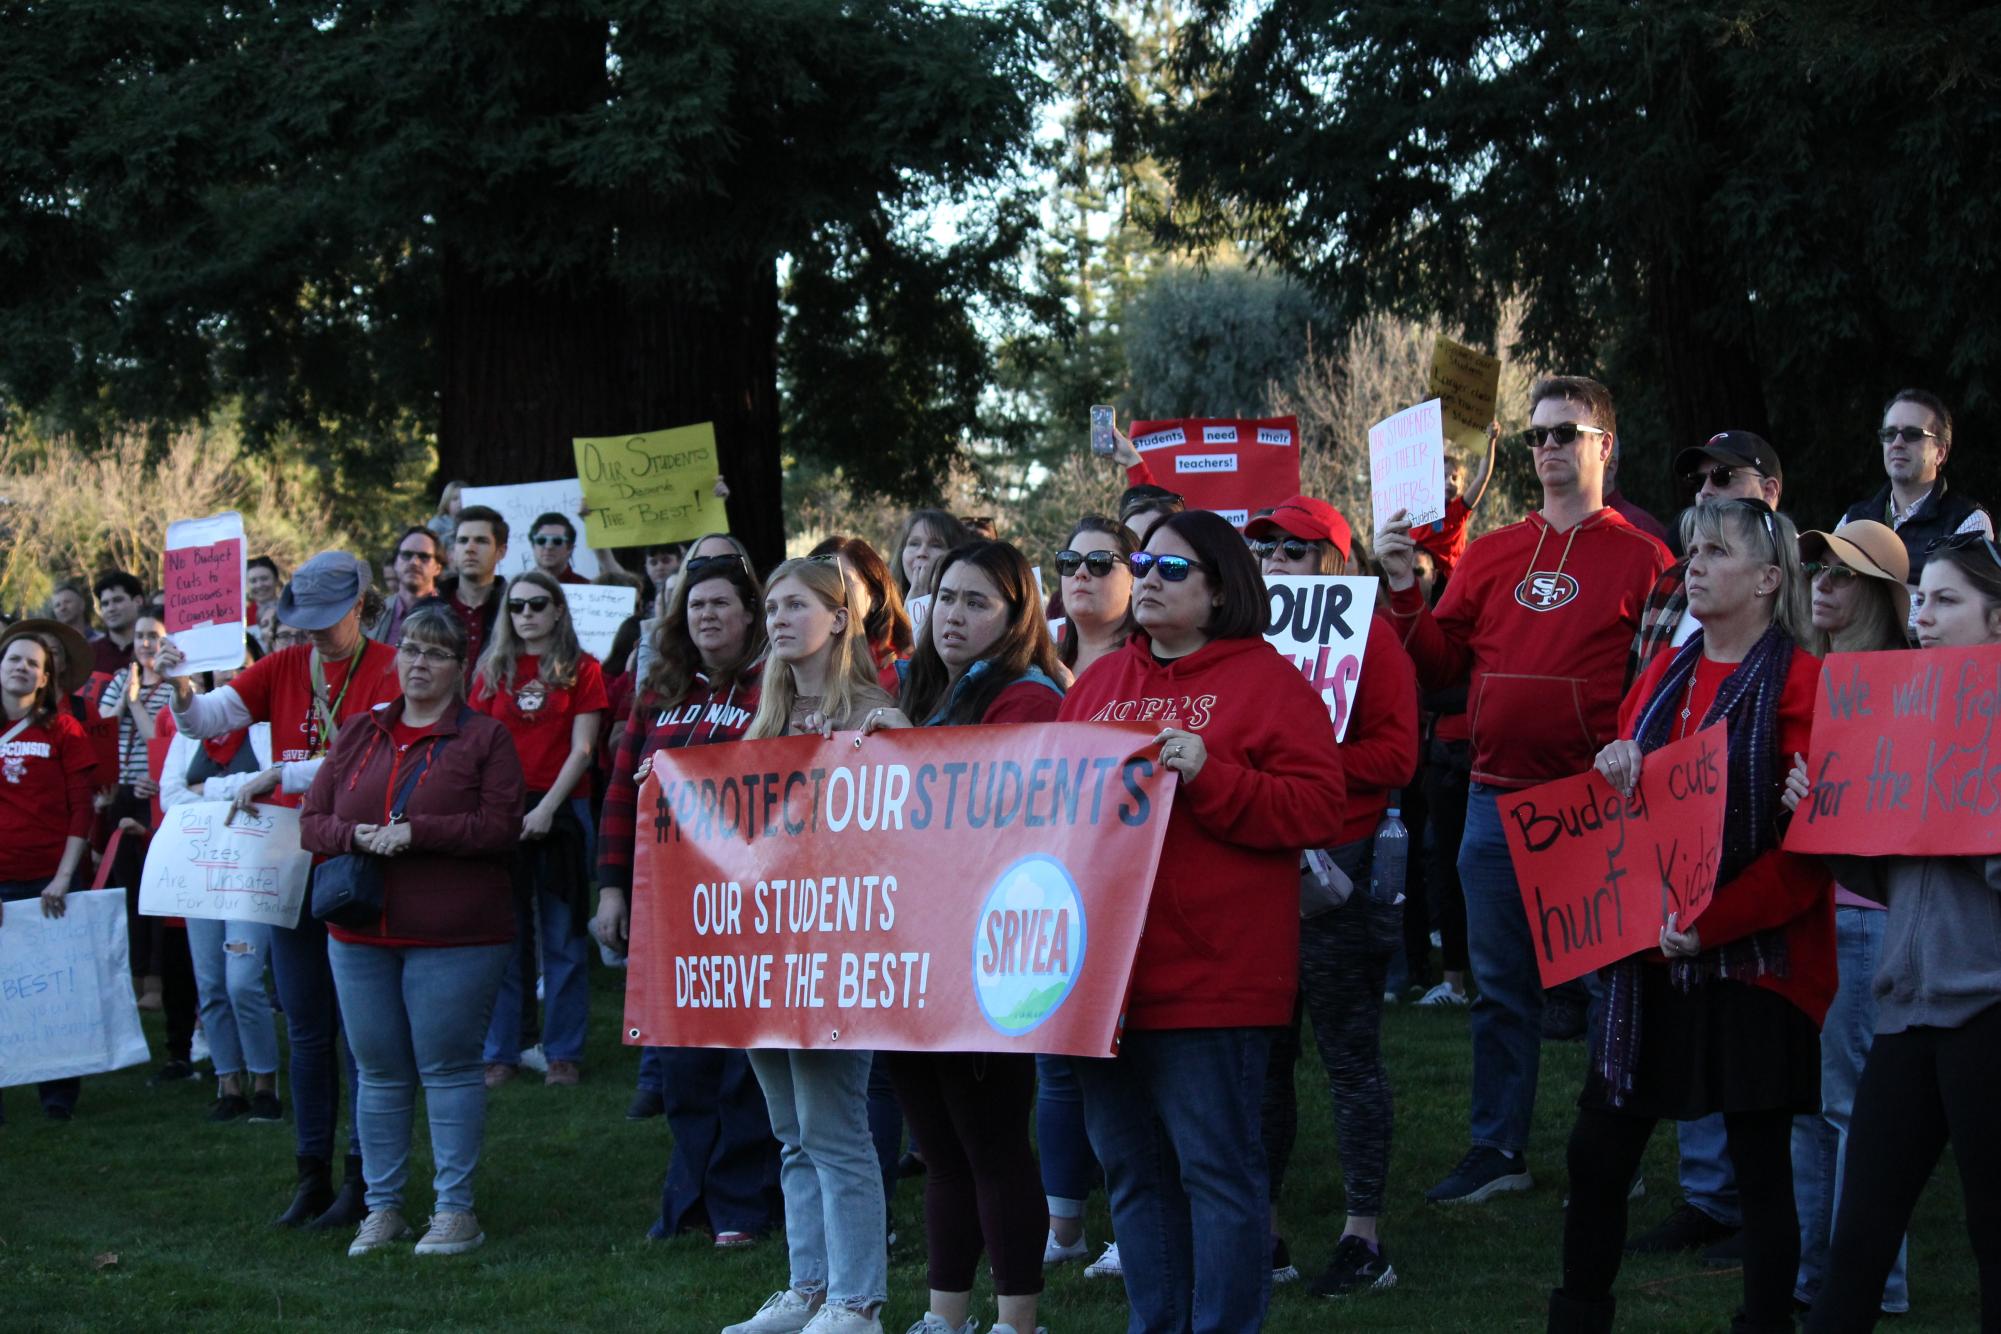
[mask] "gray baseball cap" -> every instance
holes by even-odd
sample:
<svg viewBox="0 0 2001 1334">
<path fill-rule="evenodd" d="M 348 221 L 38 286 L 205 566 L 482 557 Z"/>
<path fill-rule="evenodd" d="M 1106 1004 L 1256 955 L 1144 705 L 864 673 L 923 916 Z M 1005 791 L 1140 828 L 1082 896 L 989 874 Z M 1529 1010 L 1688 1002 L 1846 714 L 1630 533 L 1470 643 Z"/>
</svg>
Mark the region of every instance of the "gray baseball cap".
<svg viewBox="0 0 2001 1334">
<path fill-rule="evenodd" d="M 370 585 L 371 572 L 367 562 L 343 552 L 325 551 L 315 555 L 298 568 L 280 596 L 276 616 L 282 623 L 306 631 L 325 630 L 337 623 L 360 599 Z"/>
</svg>

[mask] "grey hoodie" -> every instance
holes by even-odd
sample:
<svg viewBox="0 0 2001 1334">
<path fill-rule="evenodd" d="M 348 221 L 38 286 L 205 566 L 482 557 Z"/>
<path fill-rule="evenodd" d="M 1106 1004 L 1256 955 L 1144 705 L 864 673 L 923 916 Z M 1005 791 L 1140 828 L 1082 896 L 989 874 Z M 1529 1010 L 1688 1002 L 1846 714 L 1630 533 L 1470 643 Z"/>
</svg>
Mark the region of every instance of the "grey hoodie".
<svg viewBox="0 0 2001 1334">
<path fill-rule="evenodd" d="M 1888 904 L 1885 940 L 1873 988 L 1878 1006 L 1876 1032 L 1890 1035 L 1914 1027 L 1958 1028 L 2001 1001 L 2001 857 L 1881 857 L 1829 856 L 1826 862 L 1840 884 L 1858 894 Z"/>
</svg>

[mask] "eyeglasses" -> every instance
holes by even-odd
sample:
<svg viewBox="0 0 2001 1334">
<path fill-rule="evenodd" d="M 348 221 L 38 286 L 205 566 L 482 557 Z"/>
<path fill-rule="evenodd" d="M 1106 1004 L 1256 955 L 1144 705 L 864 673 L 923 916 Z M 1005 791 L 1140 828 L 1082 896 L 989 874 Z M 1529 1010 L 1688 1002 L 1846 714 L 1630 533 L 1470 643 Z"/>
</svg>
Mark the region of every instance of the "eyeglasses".
<svg viewBox="0 0 2001 1334">
<path fill-rule="evenodd" d="M 1560 446 L 1568 446 L 1574 443 L 1580 433 L 1603 436 L 1609 433 L 1604 428 L 1572 422 L 1559 424 L 1549 427 L 1529 427 L 1522 432 L 1520 438 L 1524 444 L 1533 449 L 1543 448 L 1550 443 Z"/>
<path fill-rule="evenodd" d="M 1686 474 L 1686 481 L 1692 487 L 1699 488 L 1705 480 L 1719 488 L 1724 488 L 1730 486 L 1733 476 L 1740 471 L 1748 471 L 1760 477 L 1765 476 L 1761 471 L 1748 465 L 1725 465 L 1719 464 L 1705 470 L 1699 469 Z"/>
<path fill-rule="evenodd" d="M 748 570 L 748 565 L 741 553 L 734 553 L 696 557 L 687 560 L 684 567 L 685 574 L 692 576 L 707 568 L 733 565 Z"/>
<path fill-rule="evenodd" d="M 1915 444 L 1927 439 L 1938 439 L 1937 432 L 1910 425 L 1895 427 L 1884 427 L 1878 430 L 1876 434 L 1880 443 L 1886 446 L 1898 440 L 1910 444 Z"/>
<path fill-rule="evenodd" d="M 508 598 L 506 605 L 509 612 L 514 614 L 531 613 L 539 614 L 548 608 L 553 600 L 550 596 L 545 595 L 518 599 Z"/>
<path fill-rule="evenodd" d="M 531 537 L 531 542 L 538 547 L 555 547 L 571 545 L 571 539 L 565 536 L 556 534 L 539 534 Z"/>
<path fill-rule="evenodd" d="M 1106 578 L 1117 565 L 1122 563 L 1121 557 L 1114 551 L 1102 549 L 1081 553 L 1073 549 L 1063 549 L 1056 554 L 1055 562 L 1059 575 L 1066 578 L 1075 576 L 1080 568 L 1087 570 L 1093 577 Z"/>
<path fill-rule="evenodd" d="M 420 645 L 406 641 L 398 645 L 397 652 L 399 659 L 413 663 L 419 660 L 435 665 L 439 665 L 459 661 L 461 656 L 446 649 Z"/>
<path fill-rule="evenodd" d="M 1809 581 L 1816 581 L 1824 574 L 1828 577 L 1831 583 L 1844 584 L 1860 577 L 1858 572 L 1842 564 L 1825 562 L 1806 562 L 1803 567 Z"/>
<path fill-rule="evenodd" d="M 992 528 L 996 526 L 996 520 L 994 516 L 962 516 L 959 521 L 962 526 L 971 529 Z"/>
<path fill-rule="evenodd" d="M 2001 552 L 1986 534 L 1976 529 L 1933 540 L 1927 544 L 1927 554 L 1971 548 L 1977 543 L 1984 547 L 1988 554 L 2001 567 Z"/>
<path fill-rule="evenodd" d="M 1248 544 L 1251 551 L 1263 560 L 1279 553 L 1288 561 L 1298 561 L 1306 559 L 1315 549 L 1316 543 L 1304 539 L 1289 537 L 1284 539 L 1252 540 Z"/>
<path fill-rule="evenodd" d="M 1206 563 L 1177 555 L 1159 555 L 1143 551 L 1132 554 L 1125 559 L 1135 579 L 1143 579 L 1150 570 L 1157 570 L 1163 582 L 1178 583 L 1187 579 L 1192 569 L 1199 568 L 1207 572 L 1212 572 Z"/>
<path fill-rule="evenodd" d="M 437 558 L 433 553 L 421 550 L 399 549 L 396 553 L 396 559 L 420 563 L 434 562 Z"/>
</svg>

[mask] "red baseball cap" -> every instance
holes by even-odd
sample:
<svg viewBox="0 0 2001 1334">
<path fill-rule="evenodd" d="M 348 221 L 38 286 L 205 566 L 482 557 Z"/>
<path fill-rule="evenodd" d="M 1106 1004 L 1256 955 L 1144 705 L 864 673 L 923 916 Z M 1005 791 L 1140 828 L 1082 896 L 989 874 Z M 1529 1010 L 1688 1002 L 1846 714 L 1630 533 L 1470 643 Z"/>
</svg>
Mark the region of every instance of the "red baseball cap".
<svg viewBox="0 0 2001 1334">
<path fill-rule="evenodd" d="M 1283 502 L 1269 513 L 1251 520 L 1244 529 L 1247 538 L 1264 538 L 1280 532 L 1304 539 L 1327 541 L 1346 559 L 1351 557 L 1352 535 L 1349 523 L 1335 507 L 1324 501 L 1299 494 Z"/>
</svg>

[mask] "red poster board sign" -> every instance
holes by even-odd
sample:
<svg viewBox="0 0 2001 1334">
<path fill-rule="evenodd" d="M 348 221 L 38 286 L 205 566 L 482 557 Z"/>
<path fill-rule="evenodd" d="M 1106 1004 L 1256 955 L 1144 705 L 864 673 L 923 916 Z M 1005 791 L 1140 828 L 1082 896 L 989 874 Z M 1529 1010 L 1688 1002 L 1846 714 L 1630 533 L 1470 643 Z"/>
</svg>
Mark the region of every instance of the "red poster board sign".
<svg viewBox="0 0 2001 1334">
<path fill-rule="evenodd" d="M 1544 987 L 1552 987 L 1658 945 L 1660 929 L 1671 911 L 1681 927 L 1697 919 L 1713 897 L 1722 844 L 1727 783 L 1726 728 L 1720 722 L 1645 756 L 1640 782 L 1630 797 L 1621 797 L 1595 770 L 1502 797 L 1499 808 Z"/>
<path fill-rule="evenodd" d="M 1822 662 L 1808 761 L 1812 790 L 1793 817 L 1784 846 L 1790 851 L 1878 856 L 1989 855 L 2001 848 L 2001 751 L 1994 732 L 2001 709 L 2001 646 L 1831 654 Z"/>
<path fill-rule="evenodd" d="M 1296 417 L 1287 416 L 1262 419 L 1183 419 L 1136 421 L 1130 425 L 1130 439 L 1159 485 L 1183 495 L 1190 507 L 1216 511 L 1241 528 L 1257 510 L 1273 508 L 1300 492 L 1300 452 Z"/>
<path fill-rule="evenodd" d="M 864 739 L 799 737 L 659 751 L 639 795 L 624 1039 L 642 1045 L 1047 1052 L 1101 1057 L 1113 1052 L 1176 781 L 1156 760 L 1148 724 L 1070 724 L 891 730 Z"/>
</svg>

